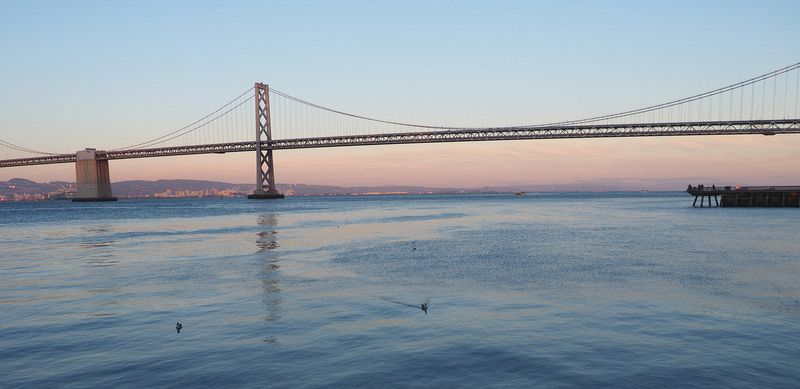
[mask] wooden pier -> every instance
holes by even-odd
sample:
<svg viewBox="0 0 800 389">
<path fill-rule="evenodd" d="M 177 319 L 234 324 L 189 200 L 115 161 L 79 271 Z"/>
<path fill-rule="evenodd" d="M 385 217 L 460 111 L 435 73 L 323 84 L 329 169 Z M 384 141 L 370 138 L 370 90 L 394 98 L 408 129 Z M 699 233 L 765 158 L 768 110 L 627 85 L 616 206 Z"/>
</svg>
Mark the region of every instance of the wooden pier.
<svg viewBox="0 0 800 389">
<path fill-rule="evenodd" d="M 697 207 L 700 199 L 700 207 L 706 206 L 711 207 L 715 206 L 720 207 L 800 207 L 800 186 L 726 186 L 718 187 L 714 185 L 710 186 L 699 185 L 694 187 L 689 185 L 687 192 L 695 197 L 693 207 Z M 712 206 L 712 198 L 714 202 Z"/>
</svg>

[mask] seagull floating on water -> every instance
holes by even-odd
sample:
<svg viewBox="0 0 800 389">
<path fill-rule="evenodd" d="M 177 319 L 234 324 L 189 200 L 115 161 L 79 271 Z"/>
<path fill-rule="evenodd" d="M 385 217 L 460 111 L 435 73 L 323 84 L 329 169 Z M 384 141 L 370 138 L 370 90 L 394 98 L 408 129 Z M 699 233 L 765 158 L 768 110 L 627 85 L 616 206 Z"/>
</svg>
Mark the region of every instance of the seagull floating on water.
<svg viewBox="0 0 800 389">
<path fill-rule="evenodd" d="M 429 306 L 430 298 L 428 298 L 425 302 L 420 305 L 409 304 L 404 302 L 394 300 L 384 297 L 380 297 L 382 300 L 393 303 L 410 307 L 417 308 L 423 310 L 427 315 L 427 311 Z"/>
</svg>

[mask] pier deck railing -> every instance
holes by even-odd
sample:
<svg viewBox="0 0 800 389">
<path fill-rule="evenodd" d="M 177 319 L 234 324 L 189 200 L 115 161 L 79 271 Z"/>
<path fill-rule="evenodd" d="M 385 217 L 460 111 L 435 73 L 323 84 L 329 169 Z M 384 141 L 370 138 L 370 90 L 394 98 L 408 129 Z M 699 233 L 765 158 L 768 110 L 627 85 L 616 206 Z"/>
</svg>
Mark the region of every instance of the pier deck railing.
<svg viewBox="0 0 800 389">
<path fill-rule="evenodd" d="M 687 189 L 687 192 L 693 195 L 712 195 L 735 194 L 741 194 L 765 192 L 782 193 L 800 192 L 800 186 L 714 186 L 716 185 L 708 186 L 699 185 L 694 187 L 690 185 Z"/>
</svg>

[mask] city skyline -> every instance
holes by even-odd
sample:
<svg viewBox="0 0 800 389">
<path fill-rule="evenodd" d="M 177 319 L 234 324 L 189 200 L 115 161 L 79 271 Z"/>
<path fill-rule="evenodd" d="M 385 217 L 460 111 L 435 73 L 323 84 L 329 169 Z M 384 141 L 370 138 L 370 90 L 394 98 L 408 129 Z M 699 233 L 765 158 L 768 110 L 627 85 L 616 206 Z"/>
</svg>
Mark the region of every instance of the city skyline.
<svg viewBox="0 0 800 389">
<path fill-rule="evenodd" d="M 419 7 L 351 2 L 338 4 L 314 3 L 307 6 L 241 1 L 230 7 L 203 2 L 185 14 L 180 3 L 107 4 L 96 2 L 37 4 L 3 3 L 2 45 L 10 59 L 0 66 L 6 76 L 0 118 L 0 139 L 43 151 L 72 152 L 89 146 L 107 150 L 163 135 L 203 115 L 255 81 L 262 81 L 324 105 L 386 119 L 415 118 L 414 122 L 469 126 L 532 124 L 585 117 L 656 104 L 723 86 L 797 62 L 799 28 L 790 20 L 798 4 L 777 1 L 756 5 L 743 2 L 642 4 L 572 2 L 556 4 L 502 2 L 494 5 L 475 3 L 415 4 Z M 331 185 L 430 185 L 470 187 L 523 184 L 557 184 L 596 180 L 670 180 L 701 177 L 733 184 L 800 183 L 792 158 L 800 141 L 791 135 L 770 137 L 752 136 L 527 141 L 276 151 L 277 182 Z M 111 162 L 111 181 L 178 178 L 248 182 L 253 180 L 253 155 L 245 153 Z M 0 180 L 22 177 L 38 181 L 75 180 L 72 164 L 0 169 Z M 251 22 L 250 8 L 264 12 L 263 31 Z"/>
</svg>

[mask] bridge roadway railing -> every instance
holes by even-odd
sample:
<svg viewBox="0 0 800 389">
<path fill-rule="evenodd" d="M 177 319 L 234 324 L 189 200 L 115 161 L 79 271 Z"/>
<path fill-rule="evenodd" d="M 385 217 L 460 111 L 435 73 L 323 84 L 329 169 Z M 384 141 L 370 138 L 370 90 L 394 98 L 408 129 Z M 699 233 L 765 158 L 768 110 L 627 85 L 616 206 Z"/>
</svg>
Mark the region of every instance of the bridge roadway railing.
<svg viewBox="0 0 800 389">
<path fill-rule="evenodd" d="M 52 155 L 4 160 L 0 160 L 0 168 L 7 167 L 23 166 L 68 163 L 76 161 L 76 154 L 56 154 Z"/>
<path fill-rule="evenodd" d="M 273 150 L 288 149 L 397 144 L 480 141 L 587 138 L 616 137 L 675 136 L 719 135 L 736 135 L 755 134 L 770 135 L 790 133 L 800 133 L 800 119 L 756 121 L 693 122 L 626 124 L 608 124 L 542 127 L 515 127 L 402 133 L 286 139 L 276 139 L 269 144 Z"/>
<path fill-rule="evenodd" d="M 779 120 L 683 122 L 623 124 L 603 124 L 564 126 L 514 127 L 378 134 L 285 139 L 274 139 L 269 142 L 263 142 L 261 147 L 275 150 L 372 145 L 484 141 L 587 138 L 620 137 L 671 136 L 736 135 L 758 134 L 765 135 L 800 133 L 800 119 L 783 119 Z M 256 141 L 239 142 L 140 149 L 97 151 L 97 158 L 107 160 L 158 157 L 184 155 L 255 151 Z M 64 154 L 0 161 L 0 167 L 21 166 L 75 162 L 75 154 Z"/>
</svg>

